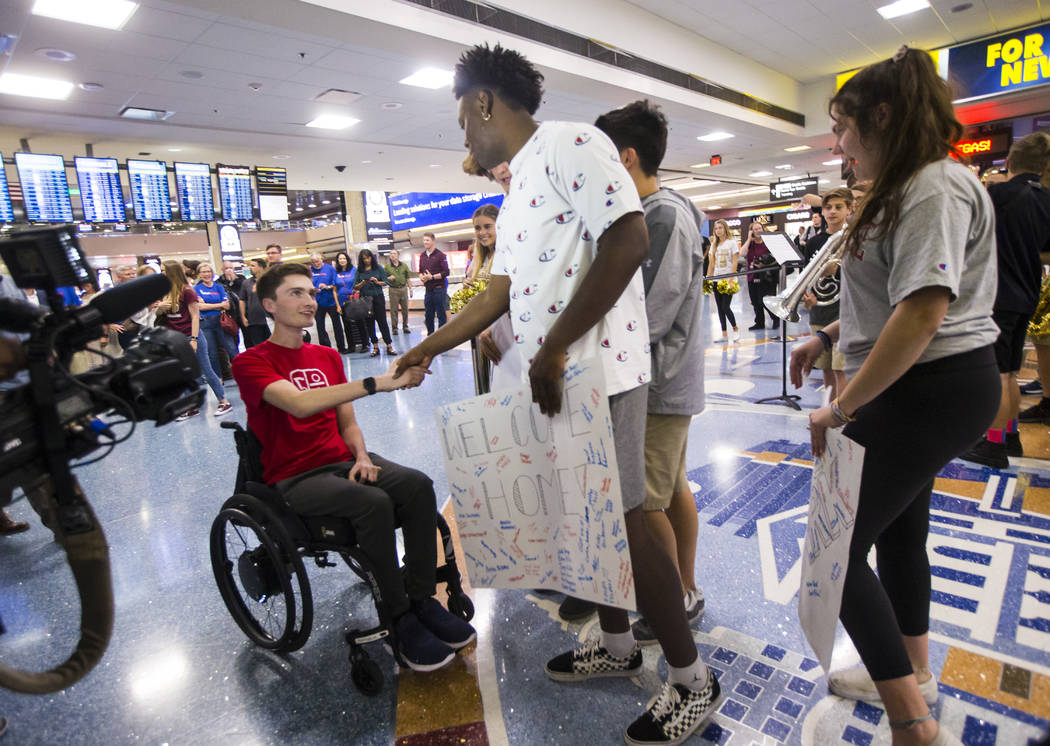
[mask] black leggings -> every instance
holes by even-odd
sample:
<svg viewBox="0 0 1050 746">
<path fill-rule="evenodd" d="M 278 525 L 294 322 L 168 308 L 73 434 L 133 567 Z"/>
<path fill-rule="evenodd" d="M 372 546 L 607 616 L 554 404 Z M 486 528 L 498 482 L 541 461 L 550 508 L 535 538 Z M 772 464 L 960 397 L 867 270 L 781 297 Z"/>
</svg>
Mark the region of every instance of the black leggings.
<svg viewBox="0 0 1050 746">
<path fill-rule="evenodd" d="M 372 296 L 372 314 L 368 319 L 368 326 L 369 338 L 374 345 L 378 344 L 378 340 L 376 330 L 376 324 L 378 324 L 380 333 L 385 344 L 390 345 L 392 340 L 388 325 L 386 312 L 385 297 L 381 294 L 376 296 Z"/>
<path fill-rule="evenodd" d="M 771 271 L 766 273 L 753 276 L 761 279 L 748 282 L 748 289 L 750 298 L 754 311 L 756 325 L 764 328 L 766 310 L 763 303 L 763 298 L 768 295 L 776 294 L 777 281 L 775 272 Z M 770 313 L 771 321 L 776 324 L 779 320 Z"/>
<path fill-rule="evenodd" d="M 737 328 L 737 323 L 734 314 L 730 307 L 733 296 L 729 294 L 725 294 L 715 291 L 714 297 L 720 325 L 722 331 L 726 333 L 727 327 L 726 323 L 727 319 L 732 327 Z"/>
<path fill-rule="evenodd" d="M 1001 384 L 992 345 L 912 367 L 886 391 L 856 412 L 856 421 L 846 426 L 844 433 L 865 448 L 857 514 L 844 586 L 840 618 L 875 682 L 909 675 L 914 672 L 900 635 L 919 636 L 928 633 L 931 579 L 927 549 L 930 501 L 935 475 L 952 459 L 972 445 L 991 423 L 998 409 Z M 878 577 L 866 561 L 872 545 L 876 547 Z"/>
</svg>

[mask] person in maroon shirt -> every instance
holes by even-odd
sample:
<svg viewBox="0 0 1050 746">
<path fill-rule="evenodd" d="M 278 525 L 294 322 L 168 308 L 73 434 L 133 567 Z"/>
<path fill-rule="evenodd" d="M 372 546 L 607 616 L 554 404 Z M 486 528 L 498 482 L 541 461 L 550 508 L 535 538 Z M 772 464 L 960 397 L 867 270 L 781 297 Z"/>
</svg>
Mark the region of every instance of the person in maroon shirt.
<svg viewBox="0 0 1050 746">
<path fill-rule="evenodd" d="M 435 332 L 435 315 L 438 329 L 446 324 L 447 281 L 449 268 L 445 254 L 436 248 L 435 235 L 431 232 L 426 232 L 423 237 L 424 253 L 419 256 L 418 274 L 425 287 L 425 324 L 428 334 Z"/>
<path fill-rule="evenodd" d="M 237 356 L 231 367 L 247 410 L 248 426 L 261 442 L 264 479 L 274 486 L 297 514 L 346 517 L 353 523 L 361 550 L 369 558 L 381 595 L 387 606 L 403 661 L 414 670 L 431 671 L 450 663 L 456 651 L 474 640 L 477 634 L 469 624 L 448 612 L 434 598 L 436 579 L 436 500 L 432 482 L 424 473 L 400 465 L 368 451 L 351 402 L 366 395 L 418 386 L 426 372 L 424 367 L 409 368 L 395 376 L 394 365 L 382 376 L 347 383 L 342 359 L 335 349 L 303 343 L 302 330 L 313 323 L 317 306 L 311 272 L 304 265 L 289 263 L 272 267 L 257 280 L 256 293 L 275 323 L 271 338 Z M 403 530 L 405 549 L 405 573 L 398 566 L 394 531 L 398 524 Z"/>
<path fill-rule="evenodd" d="M 749 327 L 749 331 L 761 330 L 765 328 L 765 310 L 762 298 L 776 293 L 778 277 L 774 268 L 767 271 L 748 275 L 748 289 L 755 316 L 755 324 Z M 760 269 L 764 267 L 777 267 L 776 263 L 762 239 L 762 224 L 755 220 L 749 225 L 749 237 L 740 250 L 746 257 L 748 270 Z M 770 313 L 773 330 L 779 329 L 779 319 Z"/>
</svg>

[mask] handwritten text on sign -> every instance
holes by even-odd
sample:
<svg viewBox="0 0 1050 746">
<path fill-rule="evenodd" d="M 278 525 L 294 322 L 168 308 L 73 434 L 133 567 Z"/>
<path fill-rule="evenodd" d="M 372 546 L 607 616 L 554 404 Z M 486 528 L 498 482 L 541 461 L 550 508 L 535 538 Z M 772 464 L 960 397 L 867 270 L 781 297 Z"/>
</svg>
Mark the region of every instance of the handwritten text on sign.
<svg viewBox="0 0 1050 746">
<path fill-rule="evenodd" d="M 480 587 L 558 590 L 586 600 L 633 610 L 635 606 L 633 576 L 627 544 L 612 428 L 600 364 L 581 363 L 566 370 L 561 414 L 551 418 L 542 414 L 526 389 L 484 395 L 438 408 L 437 416 L 450 489 L 471 584 Z"/>
<path fill-rule="evenodd" d="M 799 603 L 799 617 L 806 637 L 825 671 L 829 670 L 854 524 L 858 503 L 864 448 L 835 429 L 826 431 L 827 450 L 813 465 L 808 522 L 803 553 Z"/>
</svg>

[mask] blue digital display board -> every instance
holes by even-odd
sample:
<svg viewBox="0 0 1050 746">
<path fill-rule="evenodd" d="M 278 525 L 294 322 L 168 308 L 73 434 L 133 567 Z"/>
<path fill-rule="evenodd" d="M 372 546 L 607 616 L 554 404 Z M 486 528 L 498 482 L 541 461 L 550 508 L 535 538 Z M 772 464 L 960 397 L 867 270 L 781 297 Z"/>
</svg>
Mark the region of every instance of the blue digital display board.
<svg viewBox="0 0 1050 746">
<path fill-rule="evenodd" d="M 204 222 L 214 220 L 214 207 L 210 171 L 210 165 L 203 163 L 188 163 L 174 162 L 176 188 L 181 220 L 193 222 Z"/>
<path fill-rule="evenodd" d="M 65 168 L 64 159 L 61 155 L 50 155 L 20 152 L 15 154 L 16 166 L 19 176 L 27 218 L 31 222 L 53 222 L 60 223 L 73 221 L 73 214 Z"/>
<path fill-rule="evenodd" d="M 170 195 L 166 164 L 161 161 L 128 159 L 127 166 L 131 196 L 136 220 L 143 222 L 165 222 L 171 220 Z"/>
<path fill-rule="evenodd" d="M 956 101 L 962 101 L 1000 94 L 1050 83 L 1050 23 L 1029 28 L 948 49 L 948 78 L 955 88 Z"/>
<path fill-rule="evenodd" d="M 487 193 L 425 193 L 413 192 L 388 196 L 389 212 L 393 230 L 405 230 L 471 218 L 474 212 L 480 205 L 488 203 L 501 206 L 503 199 L 503 194 Z"/>
<path fill-rule="evenodd" d="M 251 181 L 251 169 L 246 166 L 233 166 L 217 164 L 217 168 L 220 202 L 223 220 L 230 221 L 250 221 L 254 219 L 253 203 Z"/>
<path fill-rule="evenodd" d="M 14 222 L 14 212 L 4 166 L 2 153 L 0 153 L 0 223 L 9 223 Z"/>
<path fill-rule="evenodd" d="M 120 180 L 117 159 L 111 158 L 74 157 L 74 161 L 84 215 L 84 220 L 88 222 L 106 222 L 121 223 L 126 219 L 123 194 Z"/>
</svg>

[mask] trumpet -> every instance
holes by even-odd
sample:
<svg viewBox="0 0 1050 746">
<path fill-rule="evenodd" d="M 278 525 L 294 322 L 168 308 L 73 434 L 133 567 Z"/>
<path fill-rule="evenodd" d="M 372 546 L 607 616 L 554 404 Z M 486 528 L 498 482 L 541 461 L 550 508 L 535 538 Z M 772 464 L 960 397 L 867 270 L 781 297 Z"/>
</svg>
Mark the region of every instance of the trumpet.
<svg viewBox="0 0 1050 746">
<path fill-rule="evenodd" d="M 842 258 L 844 230 L 840 230 L 829 238 L 821 249 L 810 261 L 795 279 L 777 295 L 763 297 L 763 303 L 768 311 L 776 317 L 784 321 L 797 322 L 800 318 L 797 308 L 802 299 L 810 291 L 817 297 L 817 305 L 824 306 L 830 305 L 838 300 L 840 289 L 840 281 L 838 273 Z"/>
</svg>

